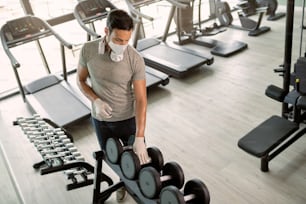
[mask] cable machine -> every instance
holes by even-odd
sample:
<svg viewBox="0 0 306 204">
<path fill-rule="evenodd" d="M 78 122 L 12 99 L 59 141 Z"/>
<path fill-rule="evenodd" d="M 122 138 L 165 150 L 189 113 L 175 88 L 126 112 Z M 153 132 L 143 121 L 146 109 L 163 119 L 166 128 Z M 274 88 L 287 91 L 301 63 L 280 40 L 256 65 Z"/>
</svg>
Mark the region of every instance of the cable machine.
<svg viewBox="0 0 306 204">
<path fill-rule="evenodd" d="M 238 141 L 238 146 L 246 152 L 261 159 L 261 171 L 265 172 L 269 171 L 269 161 L 270 161 L 296 141 L 306 133 L 306 128 L 303 124 L 305 120 L 306 100 L 306 71 L 305 67 L 306 63 L 306 55 L 300 56 L 294 66 L 294 70 L 291 74 L 292 47 L 294 16 L 294 0 L 288 0 L 287 3 L 286 29 L 285 36 L 285 43 L 284 62 L 280 69 L 275 69 L 276 72 L 280 73 L 283 78 L 283 87 L 281 88 L 274 85 L 269 85 L 266 90 L 266 95 L 271 98 L 282 103 L 282 109 L 281 116 L 274 115 L 264 121 L 248 133 Z M 301 36 L 304 28 L 303 20 L 302 21 Z M 303 8 L 303 19 L 304 17 L 304 6 Z M 290 91 L 291 85 L 293 89 Z M 301 55 L 301 47 L 300 49 L 300 55 Z"/>
</svg>

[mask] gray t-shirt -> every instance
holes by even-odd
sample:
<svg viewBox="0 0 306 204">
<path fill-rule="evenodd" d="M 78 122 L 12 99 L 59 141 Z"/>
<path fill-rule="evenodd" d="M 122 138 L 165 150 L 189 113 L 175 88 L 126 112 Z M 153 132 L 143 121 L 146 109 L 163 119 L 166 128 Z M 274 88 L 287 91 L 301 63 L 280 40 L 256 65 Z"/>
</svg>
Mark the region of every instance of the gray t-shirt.
<svg viewBox="0 0 306 204">
<path fill-rule="evenodd" d="M 133 80 L 145 80 L 145 65 L 142 56 L 130 45 L 125 49 L 123 61 L 117 62 L 113 62 L 108 51 L 103 54 L 98 53 L 100 39 L 85 43 L 82 48 L 80 53 L 79 64 L 88 70 L 92 89 L 102 100 L 109 104 L 112 109 L 112 117 L 104 121 L 119 121 L 128 119 L 135 116 L 134 103 L 134 94 L 132 84 Z M 94 108 L 92 110 L 92 116 L 97 118 Z"/>
</svg>

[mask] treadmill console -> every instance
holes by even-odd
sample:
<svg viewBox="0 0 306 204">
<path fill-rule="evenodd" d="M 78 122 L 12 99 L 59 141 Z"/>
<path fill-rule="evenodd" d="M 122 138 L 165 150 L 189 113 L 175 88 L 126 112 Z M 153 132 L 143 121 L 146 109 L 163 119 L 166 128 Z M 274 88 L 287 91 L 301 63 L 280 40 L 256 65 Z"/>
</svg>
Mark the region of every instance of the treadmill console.
<svg viewBox="0 0 306 204">
<path fill-rule="evenodd" d="M 78 5 L 77 10 L 81 18 L 84 19 L 88 18 L 89 19 L 102 17 L 107 15 L 109 11 L 115 8 L 111 3 L 107 1 L 91 0 L 87 0 L 79 2 L 79 7 Z"/>
<path fill-rule="evenodd" d="M 36 34 L 41 32 L 44 27 L 41 25 L 37 24 L 33 18 L 29 16 L 27 16 L 25 17 L 16 19 L 9 21 L 6 24 L 5 31 L 5 36 L 7 40 L 7 41 L 11 41 L 19 39 L 24 38 L 30 37 Z"/>
</svg>

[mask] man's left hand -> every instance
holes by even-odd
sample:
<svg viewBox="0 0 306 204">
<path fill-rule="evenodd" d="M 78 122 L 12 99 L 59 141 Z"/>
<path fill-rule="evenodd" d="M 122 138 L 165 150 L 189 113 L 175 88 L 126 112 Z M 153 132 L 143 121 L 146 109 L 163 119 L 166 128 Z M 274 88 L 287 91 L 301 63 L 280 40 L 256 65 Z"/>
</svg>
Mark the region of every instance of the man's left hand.
<svg viewBox="0 0 306 204">
<path fill-rule="evenodd" d="M 136 154 L 137 155 L 139 159 L 141 164 L 149 163 L 150 159 L 147 152 L 146 145 L 144 139 L 144 137 L 135 137 L 135 140 L 133 145 L 133 149 Z"/>
</svg>

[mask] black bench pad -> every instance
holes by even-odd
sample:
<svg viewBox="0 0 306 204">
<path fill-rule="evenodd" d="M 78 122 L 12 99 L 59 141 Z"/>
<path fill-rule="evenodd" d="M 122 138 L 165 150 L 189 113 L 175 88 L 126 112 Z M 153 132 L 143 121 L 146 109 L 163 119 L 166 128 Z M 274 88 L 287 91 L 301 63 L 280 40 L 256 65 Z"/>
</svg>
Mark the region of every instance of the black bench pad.
<svg viewBox="0 0 306 204">
<path fill-rule="evenodd" d="M 297 124 L 279 116 L 274 115 L 269 118 L 263 122 L 238 141 L 238 146 L 245 151 L 257 157 L 261 157 L 266 155 L 272 150 L 285 140 L 294 132 L 299 128 L 298 124 Z"/>
</svg>

